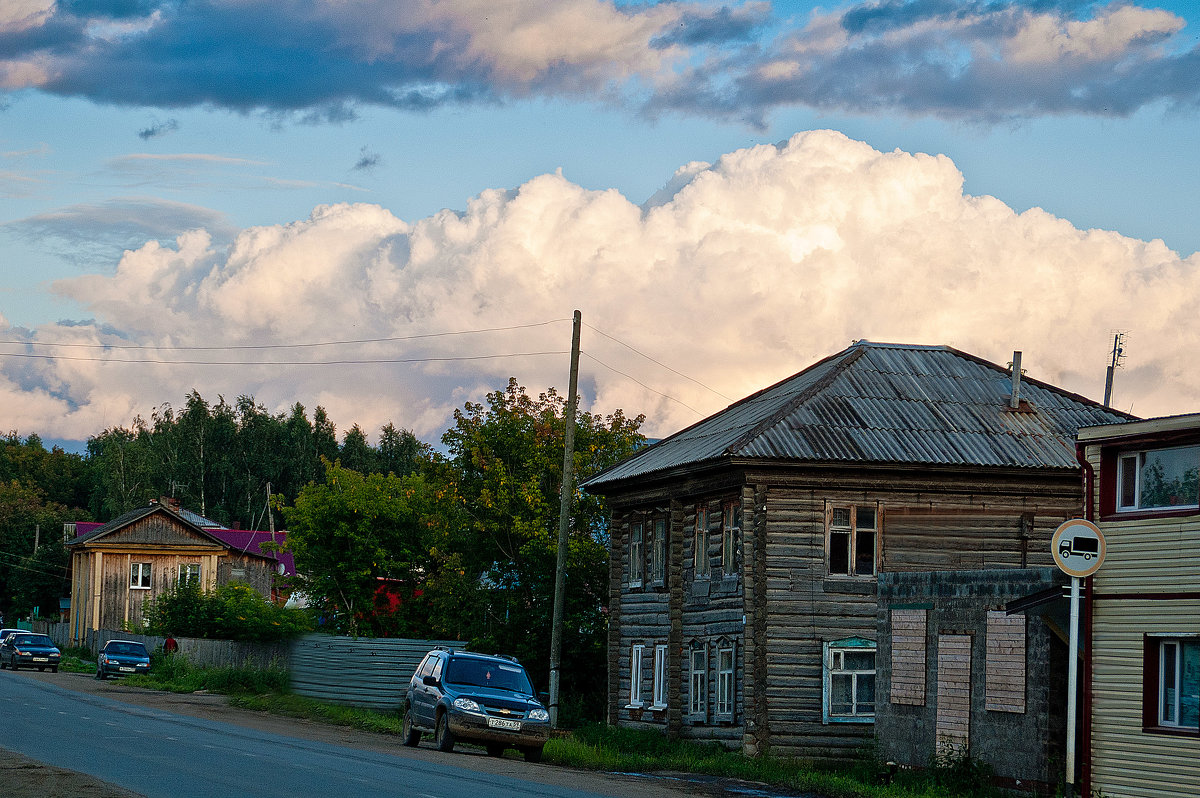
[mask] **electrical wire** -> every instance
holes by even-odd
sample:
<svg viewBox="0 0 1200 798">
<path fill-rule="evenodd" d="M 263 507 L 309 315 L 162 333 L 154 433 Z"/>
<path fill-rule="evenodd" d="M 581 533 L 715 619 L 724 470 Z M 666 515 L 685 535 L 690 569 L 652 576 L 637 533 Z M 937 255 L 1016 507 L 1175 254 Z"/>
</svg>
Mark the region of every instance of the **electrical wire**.
<svg viewBox="0 0 1200 798">
<path fill-rule="evenodd" d="M 734 399 L 707 385 L 667 365 L 621 340 L 591 325 L 583 323 L 587 327 L 598 334 L 623 346 L 655 364 L 706 389 L 732 403 Z"/>
<path fill-rule="evenodd" d="M 651 392 L 659 395 L 686 408 L 699 416 L 703 416 L 703 413 L 680 400 L 670 395 L 651 387 L 631 376 L 619 370 L 600 360 L 586 351 L 581 349 L 579 354 L 587 356 L 590 360 L 607 369 L 636 383 Z"/>
<path fill-rule="evenodd" d="M 85 362 L 149 364 L 156 365 L 230 366 L 302 366 L 400 364 L 440 362 L 458 362 L 568 354 L 567 350 L 552 351 L 520 352 L 484 355 L 409 358 L 344 359 L 332 360 L 268 360 L 248 361 L 226 360 L 167 360 L 152 358 L 116 358 L 50 355 L 27 353 L 0 353 L 0 358 L 6 357 Z"/>
</svg>

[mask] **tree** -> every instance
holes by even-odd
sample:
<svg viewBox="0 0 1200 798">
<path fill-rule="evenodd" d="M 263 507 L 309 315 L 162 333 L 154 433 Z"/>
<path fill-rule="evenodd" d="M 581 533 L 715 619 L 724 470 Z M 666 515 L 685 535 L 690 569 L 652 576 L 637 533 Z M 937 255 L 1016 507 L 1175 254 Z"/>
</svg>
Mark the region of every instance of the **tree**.
<svg viewBox="0 0 1200 798">
<path fill-rule="evenodd" d="M 61 544 L 61 530 L 71 514 L 67 507 L 47 500 L 39 488 L 14 481 L 0 484 L 0 558 L 0 595 L 5 597 L 5 610 L 23 615 L 36 607 L 57 612 L 59 598 L 67 595 L 66 576 L 67 555 Z"/>
<path fill-rule="evenodd" d="M 548 679 L 549 639 L 553 607 L 566 402 L 553 388 L 534 399 L 512 378 L 505 390 L 487 394 L 486 405 L 469 403 L 455 413 L 453 427 L 442 436 L 448 453 L 441 472 L 462 501 L 468 522 L 455 546 L 464 573 L 475 576 L 477 588 L 471 597 L 479 603 L 467 613 L 473 646 L 518 656 L 541 685 Z M 607 522 L 601 500 L 581 494 L 576 503 L 568 542 L 568 584 L 564 630 L 564 694 L 575 695 L 596 710 L 603 705 L 603 680 L 594 679 L 596 663 L 605 661 L 606 637 L 605 607 L 608 593 Z M 574 470 L 580 481 L 626 457 L 645 441 L 639 430 L 644 417 L 629 419 L 619 410 L 608 416 L 580 413 L 576 421 Z"/>
<path fill-rule="evenodd" d="M 443 518 L 454 511 L 444 491 L 433 490 L 419 474 L 400 477 L 377 474 L 364 475 L 325 460 L 325 481 L 302 489 L 293 507 L 283 509 L 289 527 L 287 546 L 295 556 L 298 586 L 322 615 L 329 629 L 353 635 L 399 634 L 412 637 L 427 636 L 430 625 L 424 588 L 440 569 L 437 534 Z"/>
</svg>

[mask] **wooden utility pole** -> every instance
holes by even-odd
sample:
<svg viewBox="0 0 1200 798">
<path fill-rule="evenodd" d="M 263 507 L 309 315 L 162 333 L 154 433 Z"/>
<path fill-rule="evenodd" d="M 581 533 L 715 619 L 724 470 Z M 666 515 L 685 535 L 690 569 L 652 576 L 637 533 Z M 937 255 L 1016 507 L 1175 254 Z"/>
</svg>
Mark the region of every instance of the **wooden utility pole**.
<svg viewBox="0 0 1200 798">
<path fill-rule="evenodd" d="M 574 437 L 576 418 L 576 400 L 580 346 L 581 312 L 574 310 L 569 385 L 565 414 L 563 474 L 560 501 L 560 513 L 554 605 L 552 625 L 550 674 L 549 685 L 549 711 L 552 728 L 558 728 L 558 714 L 562 640 L 565 604 L 565 585 L 571 505 L 573 494 L 573 471 Z"/>
<path fill-rule="evenodd" d="M 1103 403 L 1105 407 L 1111 407 L 1111 399 L 1113 386 L 1114 374 L 1116 368 L 1121 366 L 1124 356 L 1123 347 L 1124 333 L 1118 332 L 1114 336 L 1113 348 L 1111 354 L 1111 360 L 1106 372 L 1106 383 Z"/>
</svg>

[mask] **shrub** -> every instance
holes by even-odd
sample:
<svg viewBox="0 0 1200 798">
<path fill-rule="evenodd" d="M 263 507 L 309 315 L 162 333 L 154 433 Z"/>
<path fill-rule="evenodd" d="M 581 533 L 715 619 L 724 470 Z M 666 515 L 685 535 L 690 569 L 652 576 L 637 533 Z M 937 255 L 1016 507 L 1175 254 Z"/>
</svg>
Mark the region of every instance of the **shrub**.
<svg viewBox="0 0 1200 798">
<path fill-rule="evenodd" d="M 151 634 L 257 642 L 271 642 L 293 638 L 312 630 L 310 616 L 305 611 L 280 607 L 267 600 L 249 586 L 235 583 L 223 586 L 212 592 L 204 592 L 195 580 L 182 580 L 145 606 L 147 629 Z"/>
</svg>

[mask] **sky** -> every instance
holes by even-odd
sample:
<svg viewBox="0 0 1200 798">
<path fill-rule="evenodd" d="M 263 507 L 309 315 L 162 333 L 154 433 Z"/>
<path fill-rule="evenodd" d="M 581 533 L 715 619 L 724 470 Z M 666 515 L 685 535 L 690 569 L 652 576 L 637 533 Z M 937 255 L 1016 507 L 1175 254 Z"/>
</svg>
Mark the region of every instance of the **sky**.
<svg viewBox="0 0 1200 798">
<path fill-rule="evenodd" d="M 1200 10 L 1193 1 L 951 0 L 636 2 L 574 0 L 0 0 L 0 430 L 76 443 L 199 393 L 210 402 L 250 395 L 272 412 L 322 405 L 342 433 L 357 423 L 371 436 L 390 422 L 435 444 L 457 409 L 516 379 L 532 393 L 566 388 L 573 309 L 583 313 L 580 391 L 583 410 L 644 415 L 647 435 L 663 437 L 860 340 L 951 346 L 1003 365 L 1020 349 L 1026 374 L 1100 401 L 1115 334 L 1124 341 L 1111 404 L 1142 417 L 1200 411 L 1200 376 L 1188 356 L 1200 346 L 1200 225 L 1196 225 L 1200 154 Z"/>
</svg>

